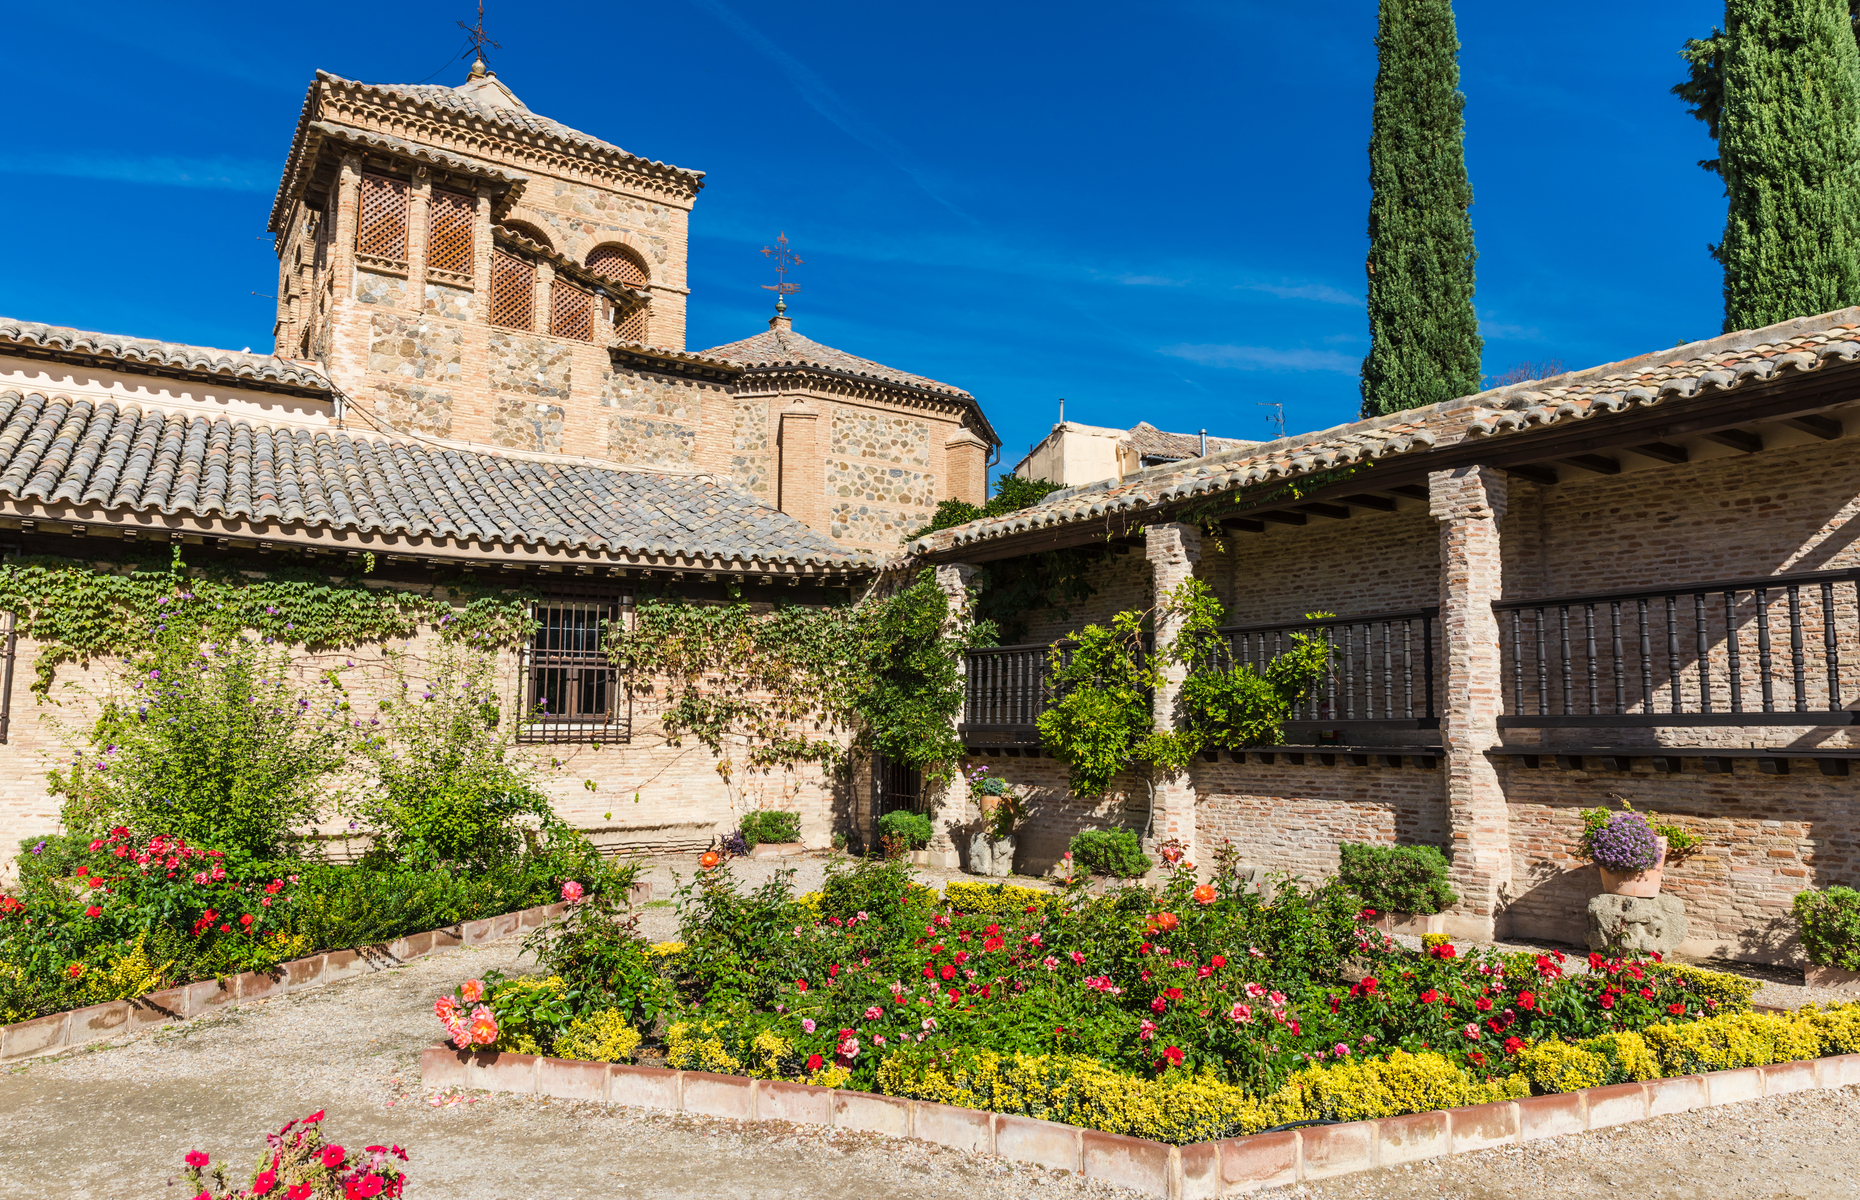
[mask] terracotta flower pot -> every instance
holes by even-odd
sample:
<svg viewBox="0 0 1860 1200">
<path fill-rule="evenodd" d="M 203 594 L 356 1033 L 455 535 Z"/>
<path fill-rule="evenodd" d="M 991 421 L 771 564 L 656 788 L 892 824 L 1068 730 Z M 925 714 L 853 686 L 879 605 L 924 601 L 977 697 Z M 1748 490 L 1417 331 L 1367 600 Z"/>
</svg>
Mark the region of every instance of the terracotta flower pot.
<svg viewBox="0 0 1860 1200">
<path fill-rule="evenodd" d="M 1663 867 L 1667 852 L 1667 838 L 1656 838 L 1659 856 L 1654 866 L 1637 872 L 1623 874 L 1614 872 L 1598 864 L 1604 892 L 1608 894 L 1644 898 L 1651 898 L 1659 895 L 1662 887 Z"/>
</svg>

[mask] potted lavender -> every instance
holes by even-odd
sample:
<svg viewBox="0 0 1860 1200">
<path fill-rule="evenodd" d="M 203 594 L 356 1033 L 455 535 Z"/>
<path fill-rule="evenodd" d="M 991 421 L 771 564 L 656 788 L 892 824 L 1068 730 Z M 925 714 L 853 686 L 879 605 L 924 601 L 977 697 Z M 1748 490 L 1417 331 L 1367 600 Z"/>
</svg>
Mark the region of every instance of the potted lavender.
<svg viewBox="0 0 1860 1200">
<path fill-rule="evenodd" d="M 1649 898 L 1659 895 L 1670 846 L 1675 860 L 1696 850 L 1699 840 L 1676 825 L 1655 825 L 1623 801 L 1624 811 L 1596 808 L 1583 811 L 1584 831 L 1578 843 L 1578 855 L 1595 863 L 1600 871 L 1605 894 Z"/>
</svg>

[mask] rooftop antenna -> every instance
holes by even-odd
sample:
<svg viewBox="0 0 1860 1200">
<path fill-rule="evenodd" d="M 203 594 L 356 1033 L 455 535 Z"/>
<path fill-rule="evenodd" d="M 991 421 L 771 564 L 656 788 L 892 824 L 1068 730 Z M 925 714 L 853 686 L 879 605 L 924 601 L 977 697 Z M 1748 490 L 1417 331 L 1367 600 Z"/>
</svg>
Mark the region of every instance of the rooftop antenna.
<svg viewBox="0 0 1860 1200">
<path fill-rule="evenodd" d="M 761 251 L 773 261 L 778 277 L 777 285 L 759 285 L 763 288 L 777 293 L 776 311 L 778 318 L 786 312 L 785 295 L 798 293 L 801 289 L 799 284 L 789 282 L 784 278 L 787 272 L 805 263 L 790 250 L 789 242 L 784 231 L 779 234 L 774 247 L 766 246 Z"/>
<path fill-rule="evenodd" d="M 484 3 L 480 0 L 477 6 L 477 19 L 475 27 L 468 25 L 462 21 L 456 22 L 461 29 L 465 31 L 475 50 L 475 60 L 470 73 L 470 78 L 480 78 L 487 74 L 484 51 L 487 46 L 494 49 L 502 49 L 501 45 L 485 36 L 483 28 Z"/>
<path fill-rule="evenodd" d="M 1285 427 L 1284 406 L 1282 402 L 1256 402 L 1258 406 L 1271 408 L 1275 411 L 1266 418 L 1271 422 L 1276 423 L 1278 438 L 1283 439 L 1285 435 Z"/>
</svg>

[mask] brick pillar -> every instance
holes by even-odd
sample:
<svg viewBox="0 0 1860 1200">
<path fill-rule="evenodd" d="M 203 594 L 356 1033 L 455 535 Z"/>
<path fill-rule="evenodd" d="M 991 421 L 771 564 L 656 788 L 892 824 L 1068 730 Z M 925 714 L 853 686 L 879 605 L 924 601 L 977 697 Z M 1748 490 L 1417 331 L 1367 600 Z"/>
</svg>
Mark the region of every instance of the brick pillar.
<svg viewBox="0 0 1860 1200">
<path fill-rule="evenodd" d="M 955 827 L 966 824 L 980 814 L 971 812 L 966 786 L 959 773 L 954 779 L 927 789 L 926 802 L 933 821 L 933 833 L 929 848 L 929 866 L 943 868 L 960 868 L 961 859 L 956 840 Z M 969 590 L 977 568 L 959 564 L 948 564 L 935 567 L 935 579 L 938 589 L 944 593 L 948 604 L 948 614 L 945 628 L 958 635 L 965 632 L 972 619 L 972 597 Z M 951 723 L 960 724 L 961 710 L 960 706 Z M 960 763 L 951 768 L 959 771 Z"/>
<path fill-rule="evenodd" d="M 1442 728 L 1453 863 L 1452 879 L 1461 901 L 1446 917 L 1446 931 L 1456 936 L 1489 939 L 1496 933 L 1496 918 L 1512 883 L 1507 804 L 1496 770 L 1486 752 L 1498 742 L 1497 720 L 1502 706 L 1499 628 L 1491 603 L 1502 597 L 1502 569 L 1499 526 L 1507 507 L 1507 475 L 1486 466 L 1430 473 L 1430 513 L 1441 522 L 1441 621 L 1444 633 L 1445 689 Z"/>
<path fill-rule="evenodd" d="M 986 463 L 989 451 L 988 443 L 971 431 L 965 428 L 956 430 L 945 442 L 945 497 L 961 500 L 979 506 L 987 501 Z"/>
<path fill-rule="evenodd" d="M 1172 838 L 1187 847 L 1187 858 L 1198 863 L 1196 829 L 1196 793 L 1190 772 L 1159 773 L 1151 796 L 1152 812 L 1147 851 Z M 1146 530 L 1146 553 L 1151 566 L 1155 604 L 1161 605 L 1169 593 L 1192 576 L 1201 554 L 1201 534 L 1196 526 L 1173 523 L 1151 526 Z M 1163 682 L 1153 697 L 1153 721 L 1158 730 L 1176 729 L 1178 722 L 1178 701 L 1187 666 L 1173 662 L 1162 669 Z M 1169 644 L 1179 635 L 1180 616 L 1158 612 L 1154 638 L 1158 651 Z"/>
<path fill-rule="evenodd" d="M 536 265 L 534 295 L 533 333 L 549 334 L 551 326 L 551 297 L 555 276 L 554 268 L 551 263 L 539 259 Z"/>
<path fill-rule="evenodd" d="M 471 305 L 471 319 L 481 325 L 489 322 L 491 311 L 491 260 L 493 245 L 491 228 L 492 194 L 481 187 L 477 194 L 473 236 L 473 297 Z"/>
<path fill-rule="evenodd" d="M 335 210 L 335 225 L 329 250 L 329 264 L 332 274 L 333 294 L 336 299 L 348 298 L 353 292 L 359 199 L 360 170 L 361 162 L 359 155 L 352 153 L 342 156 Z"/>
<path fill-rule="evenodd" d="M 430 173 L 427 168 L 422 167 L 415 170 L 409 196 L 408 227 L 407 295 L 406 306 L 416 312 L 424 312 L 425 298 L 425 282 L 430 232 L 430 208 L 431 186 Z"/>
<path fill-rule="evenodd" d="M 818 531 L 824 523 L 824 452 L 818 441 L 818 413 L 798 401 L 793 406 L 781 412 L 778 438 L 779 484 L 778 509 Z"/>
</svg>

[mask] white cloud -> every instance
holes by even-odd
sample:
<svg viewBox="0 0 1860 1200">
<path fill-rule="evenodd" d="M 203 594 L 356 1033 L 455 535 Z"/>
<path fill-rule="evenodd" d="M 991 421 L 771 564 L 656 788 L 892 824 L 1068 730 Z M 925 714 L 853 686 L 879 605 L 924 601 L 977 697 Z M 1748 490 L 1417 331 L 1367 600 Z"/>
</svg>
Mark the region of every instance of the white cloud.
<svg viewBox="0 0 1860 1200">
<path fill-rule="evenodd" d="M 35 156 L 10 153 L 0 155 L 0 172 L 6 173 L 96 179 L 142 184 L 270 194 L 278 185 L 278 176 L 273 167 L 235 161 L 160 157 L 121 157 L 78 155 L 51 155 Z"/>
<path fill-rule="evenodd" d="M 1366 301 L 1361 297 L 1324 284 L 1304 284 L 1294 285 L 1255 283 L 1235 285 L 1243 289 L 1263 292 L 1285 299 L 1307 300 L 1322 303 L 1362 307 Z"/>
<path fill-rule="evenodd" d="M 1119 277 L 1119 282 L 1125 285 L 1138 286 L 1154 286 L 1177 287 L 1181 286 L 1187 281 L 1152 275 L 1127 275 Z"/>
<path fill-rule="evenodd" d="M 1355 375 L 1360 369 L 1360 358 L 1332 351 L 1262 347 L 1224 344 L 1178 344 L 1161 348 L 1161 353 L 1210 366 L 1246 370 L 1326 371 Z"/>
</svg>

